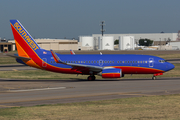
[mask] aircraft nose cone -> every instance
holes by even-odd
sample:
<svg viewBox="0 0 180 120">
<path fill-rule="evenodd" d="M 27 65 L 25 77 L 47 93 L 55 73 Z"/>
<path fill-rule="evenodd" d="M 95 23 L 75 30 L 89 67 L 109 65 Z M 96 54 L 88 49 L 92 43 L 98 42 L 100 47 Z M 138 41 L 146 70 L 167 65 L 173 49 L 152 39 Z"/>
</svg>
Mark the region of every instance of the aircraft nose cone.
<svg viewBox="0 0 180 120">
<path fill-rule="evenodd" d="M 170 63 L 168 66 L 169 66 L 169 70 L 174 69 L 175 66 L 174 65 Z"/>
</svg>

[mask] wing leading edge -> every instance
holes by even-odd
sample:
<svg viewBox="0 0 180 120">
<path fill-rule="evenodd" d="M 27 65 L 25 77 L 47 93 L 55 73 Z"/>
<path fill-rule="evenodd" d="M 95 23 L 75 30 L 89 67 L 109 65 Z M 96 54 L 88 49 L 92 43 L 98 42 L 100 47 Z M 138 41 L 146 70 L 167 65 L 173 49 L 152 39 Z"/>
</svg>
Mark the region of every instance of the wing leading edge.
<svg viewBox="0 0 180 120">
<path fill-rule="evenodd" d="M 58 63 L 68 65 L 74 67 L 71 69 L 79 69 L 77 70 L 81 71 L 85 69 L 88 69 L 89 71 L 96 72 L 101 72 L 103 69 L 103 67 L 88 65 L 78 64 L 70 63 L 66 63 L 61 61 L 61 60 L 53 50 L 50 50 L 53 57 L 56 63 Z"/>
</svg>

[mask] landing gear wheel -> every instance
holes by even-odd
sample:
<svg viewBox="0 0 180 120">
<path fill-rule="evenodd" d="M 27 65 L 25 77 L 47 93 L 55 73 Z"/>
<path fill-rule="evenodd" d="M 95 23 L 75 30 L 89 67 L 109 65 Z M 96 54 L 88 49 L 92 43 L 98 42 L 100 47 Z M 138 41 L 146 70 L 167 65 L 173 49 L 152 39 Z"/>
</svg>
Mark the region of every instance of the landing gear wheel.
<svg viewBox="0 0 180 120">
<path fill-rule="evenodd" d="M 92 77 L 90 76 L 86 79 L 89 81 L 93 80 L 92 79 Z"/>
<path fill-rule="evenodd" d="M 152 80 L 156 80 L 156 76 L 154 76 L 153 75 Z"/>
<path fill-rule="evenodd" d="M 93 80 L 95 80 L 97 78 L 94 76 L 92 76 Z"/>
<path fill-rule="evenodd" d="M 96 79 L 96 77 L 94 76 L 89 76 L 87 79 L 87 80 L 92 81 Z"/>
</svg>

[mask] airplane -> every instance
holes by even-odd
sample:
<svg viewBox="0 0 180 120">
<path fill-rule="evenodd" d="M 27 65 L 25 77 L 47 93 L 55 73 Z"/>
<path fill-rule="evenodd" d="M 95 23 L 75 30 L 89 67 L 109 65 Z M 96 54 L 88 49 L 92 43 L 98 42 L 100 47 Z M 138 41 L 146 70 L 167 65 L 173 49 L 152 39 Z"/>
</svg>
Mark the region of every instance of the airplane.
<svg viewBox="0 0 180 120">
<path fill-rule="evenodd" d="M 18 20 L 10 20 L 10 23 L 14 37 L 16 46 L 17 47 L 18 55 L 11 56 L 11 57 L 15 57 L 17 62 L 33 67 L 44 70 L 46 70 L 59 73 L 72 74 L 76 74 L 89 75 L 87 79 L 88 80 L 94 80 L 96 79 L 95 75 L 99 75 L 103 78 L 119 78 L 124 77 L 125 74 L 153 74 L 153 75 L 152 79 L 156 79 L 156 76 L 163 75 L 163 73 L 173 69 L 174 65 L 168 62 L 164 59 L 159 57 L 148 55 L 121 54 L 95 54 L 91 55 L 87 54 L 80 55 L 76 54 L 71 51 L 72 55 L 64 55 L 56 53 L 52 50 L 49 51 L 41 48 L 35 41 L 25 28 L 22 25 Z"/>
</svg>

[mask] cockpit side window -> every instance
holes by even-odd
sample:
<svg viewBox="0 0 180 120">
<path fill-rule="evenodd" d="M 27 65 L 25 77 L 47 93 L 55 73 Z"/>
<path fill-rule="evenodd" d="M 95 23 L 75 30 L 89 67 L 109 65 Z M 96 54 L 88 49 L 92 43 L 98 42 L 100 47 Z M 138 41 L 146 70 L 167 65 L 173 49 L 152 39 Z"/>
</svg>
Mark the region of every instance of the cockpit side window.
<svg viewBox="0 0 180 120">
<path fill-rule="evenodd" d="M 163 60 L 159 60 L 160 63 L 165 63 L 167 61 Z"/>
</svg>

